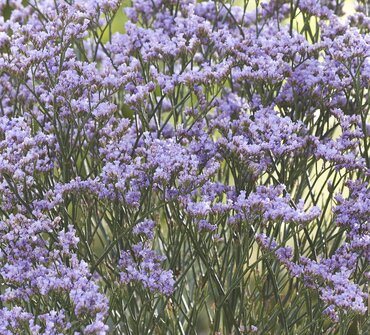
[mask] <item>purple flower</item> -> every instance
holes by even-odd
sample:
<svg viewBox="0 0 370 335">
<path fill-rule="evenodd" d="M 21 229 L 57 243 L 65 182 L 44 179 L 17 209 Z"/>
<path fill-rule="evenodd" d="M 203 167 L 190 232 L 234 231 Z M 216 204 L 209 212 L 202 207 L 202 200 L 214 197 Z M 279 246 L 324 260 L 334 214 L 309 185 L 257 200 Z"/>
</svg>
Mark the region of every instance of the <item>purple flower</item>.
<svg viewBox="0 0 370 335">
<path fill-rule="evenodd" d="M 154 238 L 154 228 L 156 224 L 154 221 L 150 220 L 144 220 L 136 225 L 133 229 L 133 233 L 136 235 L 143 234 L 146 238 L 151 240 L 152 239 Z"/>
<path fill-rule="evenodd" d="M 70 320 L 66 317 L 66 313 L 62 308 L 57 311 L 48 309 L 48 305 L 39 305 L 39 315 L 31 315 L 29 325 L 34 329 L 41 329 L 42 325 L 46 324 L 44 331 L 49 334 L 58 329 L 67 329 L 71 327 L 71 321 L 76 320 L 82 315 L 90 317 L 93 323 L 100 326 L 100 334 L 106 333 L 107 327 L 103 325 L 108 309 L 108 302 L 105 296 L 99 292 L 98 286 L 91 277 L 87 263 L 79 260 L 73 250 L 77 247 L 78 239 L 75 235 L 74 229 L 70 226 L 67 232 L 59 231 L 60 217 L 53 221 L 42 215 L 36 221 L 19 214 L 0 222 L 0 240 L 3 250 L 0 259 L 0 274 L 6 287 L 0 297 L 2 301 L 10 305 L 16 311 L 27 306 L 25 302 L 40 296 L 47 300 L 51 296 L 60 298 L 60 304 L 65 299 L 69 299 L 69 304 L 73 307 L 73 311 L 68 311 Z M 12 322 L 5 317 L 2 321 L 5 328 L 10 327 Z M 81 325 L 87 326 L 91 324 L 87 318 Z M 52 234 L 54 235 L 54 239 L 46 238 Z"/>
<path fill-rule="evenodd" d="M 165 257 L 157 255 L 154 251 L 150 249 L 144 244 L 140 242 L 132 247 L 132 254 L 128 251 L 122 252 L 119 263 L 119 267 L 122 272 L 120 272 L 120 281 L 126 284 L 133 282 L 139 282 L 146 288 L 148 288 L 152 293 L 157 291 L 165 295 L 169 295 L 173 294 L 175 281 L 174 282 L 172 271 L 168 270 L 164 270 L 161 268 L 161 264 L 165 259 Z"/>
</svg>

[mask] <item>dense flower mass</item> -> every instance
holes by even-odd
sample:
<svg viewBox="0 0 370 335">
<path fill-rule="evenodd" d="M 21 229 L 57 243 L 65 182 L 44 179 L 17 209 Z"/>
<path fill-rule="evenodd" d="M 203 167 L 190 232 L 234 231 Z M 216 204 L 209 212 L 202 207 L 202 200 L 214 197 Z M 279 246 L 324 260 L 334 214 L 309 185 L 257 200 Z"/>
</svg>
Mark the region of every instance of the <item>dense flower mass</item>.
<svg viewBox="0 0 370 335">
<path fill-rule="evenodd" d="M 86 262 L 78 260 L 73 250 L 77 247 L 78 239 L 72 226 L 68 226 L 67 231 L 58 231 L 52 240 L 46 236 L 58 229 L 61 221 L 59 217 L 53 221 L 41 215 L 33 220 L 27 218 L 21 214 L 11 215 L 8 219 L 0 223 L 0 242 L 2 246 L 0 260 L 2 284 L 8 287 L 2 292 L 1 301 L 15 306 L 10 310 L 6 307 L 0 312 L 5 315 L 0 322 L 1 329 L 18 328 L 18 332 L 22 332 L 27 328 L 34 334 L 53 334 L 65 330 L 73 330 L 72 321 L 79 319 L 81 324 L 85 324 L 85 334 L 98 334 L 106 331 L 108 327 L 103 322 L 106 316 L 108 308 L 108 301 L 99 291 L 97 285 L 92 278 Z M 32 314 L 23 311 L 31 300 L 38 305 L 39 309 L 36 322 Z M 14 316 L 9 320 L 7 315 L 11 315 L 14 310 Z M 16 326 L 18 318 L 22 323 Z M 65 315 L 66 313 L 70 315 L 68 321 Z M 54 310 L 57 301 L 58 311 Z"/>
<path fill-rule="evenodd" d="M 368 284 L 370 280 L 370 99 L 370 9 L 366 1 L 360 0 L 349 14 L 346 1 L 292 0 L 249 1 L 143 0 L 71 0 L 0 0 L 0 334 L 230 334 L 364 334 L 370 332 Z"/>
</svg>

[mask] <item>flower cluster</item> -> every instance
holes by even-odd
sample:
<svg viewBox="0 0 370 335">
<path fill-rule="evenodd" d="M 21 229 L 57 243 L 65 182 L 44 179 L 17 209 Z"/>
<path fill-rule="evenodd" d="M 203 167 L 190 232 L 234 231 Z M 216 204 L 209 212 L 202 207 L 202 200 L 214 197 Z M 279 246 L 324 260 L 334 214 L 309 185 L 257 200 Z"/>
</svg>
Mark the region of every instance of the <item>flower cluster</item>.
<svg viewBox="0 0 370 335">
<path fill-rule="evenodd" d="M 1 311 L 2 315 L 0 328 L 4 331 L 14 329 L 28 329 L 34 334 L 53 334 L 63 331 L 73 331 L 84 325 L 84 334 L 101 334 L 107 332 L 107 327 L 104 323 L 108 309 L 108 302 L 104 295 L 99 292 L 98 286 L 91 276 L 86 262 L 78 260 L 77 256 L 73 251 L 77 246 L 79 240 L 76 236 L 74 228 L 70 225 L 67 231 L 60 230 L 60 217 L 52 221 L 42 215 L 34 219 L 29 219 L 20 214 L 15 214 L 0 223 L 0 243 L 2 249 L 0 259 L 0 273 L 2 284 L 7 287 L 0 296 L 2 302 L 11 308 L 4 307 Z M 38 307 L 38 314 L 34 315 L 25 311 L 29 302 Z M 47 238 L 57 230 L 56 239 Z M 53 309 L 58 301 L 58 310 Z M 66 320 L 66 314 L 71 315 Z M 7 317 L 13 314 L 12 318 Z"/>
<path fill-rule="evenodd" d="M 122 252 L 118 267 L 123 270 L 120 274 L 120 280 L 125 284 L 136 281 L 142 283 L 143 286 L 153 292 L 158 291 L 165 295 L 171 295 L 174 290 L 174 283 L 172 271 L 163 270 L 160 265 L 165 259 L 164 257 L 156 255 L 157 254 L 142 242 L 132 246 L 133 257 L 129 252 Z"/>
</svg>

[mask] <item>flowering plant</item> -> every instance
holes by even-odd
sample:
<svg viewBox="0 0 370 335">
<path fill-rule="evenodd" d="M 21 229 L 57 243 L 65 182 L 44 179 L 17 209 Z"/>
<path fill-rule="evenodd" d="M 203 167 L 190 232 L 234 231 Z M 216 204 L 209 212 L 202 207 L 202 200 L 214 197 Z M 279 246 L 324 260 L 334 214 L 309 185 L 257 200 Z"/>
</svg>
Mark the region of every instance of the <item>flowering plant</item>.
<svg viewBox="0 0 370 335">
<path fill-rule="evenodd" d="M 0 334 L 250 334 L 366 334 L 370 332 L 368 284 L 370 280 L 370 113 L 370 8 L 366 1 L 359 0 L 351 16 L 345 13 L 343 0 L 199 1 L 187 0 L 91 0 L 0 0 Z M 127 23 L 121 22 L 123 8 Z"/>
</svg>

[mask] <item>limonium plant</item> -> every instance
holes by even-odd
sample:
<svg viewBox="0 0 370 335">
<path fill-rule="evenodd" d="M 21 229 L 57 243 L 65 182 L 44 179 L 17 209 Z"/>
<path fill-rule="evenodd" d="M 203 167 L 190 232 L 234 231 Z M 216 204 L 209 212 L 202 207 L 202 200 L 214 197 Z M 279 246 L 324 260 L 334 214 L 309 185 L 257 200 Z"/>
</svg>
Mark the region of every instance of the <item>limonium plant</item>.
<svg viewBox="0 0 370 335">
<path fill-rule="evenodd" d="M 0 0 L 0 335 L 113 334 L 141 335 L 146 334 L 369 334 L 370 217 L 370 5 L 359 0 L 351 14 L 346 13 L 343 0 L 200 1 L 190 0 Z M 118 20 L 124 10 L 126 21 Z"/>
</svg>

